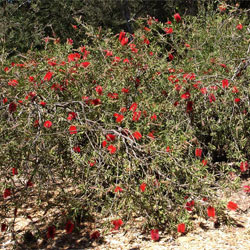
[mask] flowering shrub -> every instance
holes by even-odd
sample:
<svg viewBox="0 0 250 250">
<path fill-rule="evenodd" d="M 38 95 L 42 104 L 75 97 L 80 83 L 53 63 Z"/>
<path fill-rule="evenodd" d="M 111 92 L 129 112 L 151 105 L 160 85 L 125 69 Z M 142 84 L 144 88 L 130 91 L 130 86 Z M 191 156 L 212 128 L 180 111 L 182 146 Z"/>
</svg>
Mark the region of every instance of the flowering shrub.
<svg viewBox="0 0 250 250">
<path fill-rule="evenodd" d="M 161 23 L 154 19 L 137 21 L 137 30 L 129 40 L 130 35 L 123 32 L 115 36 L 108 33 L 100 35 L 90 27 L 82 23 L 88 36 L 76 52 L 72 48 L 73 40 L 69 39 L 67 43 L 46 44 L 44 51 L 38 52 L 31 51 L 22 57 L 13 58 L 1 65 L 0 130 L 2 143 L 0 153 L 1 187 L 3 208 L 0 216 L 4 224 L 7 217 L 14 216 L 9 207 L 15 207 L 14 217 L 18 216 L 18 211 L 30 198 L 31 193 L 38 194 L 32 198 L 34 207 L 56 192 L 53 199 L 43 208 L 49 214 L 52 208 L 63 209 L 67 224 L 62 226 L 59 221 L 54 225 L 48 224 L 47 237 L 54 239 L 57 227 L 65 228 L 67 234 L 73 233 L 78 215 L 99 213 L 104 217 L 114 214 L 122 219 L 111 221 L 109 228 L 117 230 L 133 216 L 146 216 L 149 228 L 158 228 L 163 224 L 168 232 L 185 233 L 191 226 L 190 218 L 195 214 L 206 217 L 223 217 L 225 208 L 236 210 L 238 205 L 232 202 L 228 203 L 216 200 L 215 190 L 223 184 L 230 187 L 234 184 L 228 181 L 230 171 L 239 174 L 249 173 L 247 131 L 250 125 L 248 115 L 249 99 L 248 80 L 249 70 L 248 43 L 250 35 L 246 27 L 245 13 L 237 16 L 237 10 L 233 8 L 228 14 L 217 11 L 206 17 L 182 17 L 177 13 L 170 22 Z M 151 230 L 152 240 L 159 240 L 158 230 Z M 92 239 L 99 238 L 100 232 L 91 234 Z M 234 28 L 240 23 L 243 28 Z"/>
</svg>

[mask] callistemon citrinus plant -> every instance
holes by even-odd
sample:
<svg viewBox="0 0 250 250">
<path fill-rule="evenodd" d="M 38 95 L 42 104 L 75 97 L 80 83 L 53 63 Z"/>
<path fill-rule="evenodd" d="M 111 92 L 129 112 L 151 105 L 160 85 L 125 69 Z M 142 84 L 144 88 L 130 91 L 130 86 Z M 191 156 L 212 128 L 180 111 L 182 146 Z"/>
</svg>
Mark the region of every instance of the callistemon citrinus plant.
<svg viewBox="0 0 250 250">
<path fill-rule="evenodd" d="M 250 62 L 249 43 L 250 35 L 244 12 L 239 15 L 236 9 L 229 7 L 225 12 L 215 11 L 209 16 L 183 17 L 178 13 L 166 23 L 161 23 L 153 18 L 137 20 L 135 33 L 131 35 L 123 31 L 116 35 L 95 30 L 83 23 L 78 26 L 89 36 L 78 49 L 73 49 L 74 42 L 70 37 L 65 45 L 45 38 L 45 49 L 39 52 L 35 51 L 4 61 L 1 67 L 1 88 L 0 121 L 1 145 L 0 154 L 2 203 L 1 220 L 8 230 L 21 209 L 32 199 L 32 205 L 46 212 L 43 217 L 48 226 L 47 237 L 54 238 L 57 228 L 66 228 L 66 233 L 74 232 L 78 216 L 99 215 L 112 218 L 106 226 L 116 231 L 134 216 L 143 216 L 153 231 L 153 239 L 158 239 L 158 228 L 163 225 L 166 231 L 183 233 L 191 228 L 190 218 L 195 214 L 205 217 L 222 217 L 228 204 L 216 200 L 215 190 L 223 185 L 233 187 L 231 175 L 250 174 L 247 159 L 249 152 L 249 66 Z M 46 219 L 55 209 L 63 212 L 63 216 Z M 95 238 L 101 235 L 97 230 L 91 237 Z M 27 216 L 33 217 L 26 208 Z"/>
</svg>

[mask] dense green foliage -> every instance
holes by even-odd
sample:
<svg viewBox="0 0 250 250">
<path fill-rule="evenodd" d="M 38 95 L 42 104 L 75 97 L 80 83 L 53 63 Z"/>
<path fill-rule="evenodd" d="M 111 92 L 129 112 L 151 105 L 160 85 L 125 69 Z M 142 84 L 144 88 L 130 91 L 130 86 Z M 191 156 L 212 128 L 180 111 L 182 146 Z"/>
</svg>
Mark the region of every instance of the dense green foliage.
<svg viewBox="0 0 250 250">
<path fill-rule="evenodd" d="M 216 190 L 222 186 L 234 187 L 229 174 L 249 174 L 247 162 L 249 158 L 249 58 L 249 23 L 246 12 L 234 7 L 227 6 L 226 10 L 207 8 L 197 16 L 176 16 L 167 23 L 163 23 L 151 17 L 139 19 L 134 23 L 134 36 L 122 32 L 116 36 L 111 32 L 95 29 L 83 22 L 77 23 L 86 36 L 80 40 L 68 40 L 64 43 L 49 38 L 43 42 L 44 49 L 39 51 L 30 51 L 7 60 L 3 56 L 0 74 L 1 83 L 0 106 L 0 135 L 2 142 L 0 152 L 1 191 L 5 194 L 1 216 L 2 221 L 12 213 L 11 207 L 20 208 L 26 203 L 32 193 L 36 193 L 33 198 L 33 205 L 39 207 L 41 203 L 47 201 L 49 195 L 57 195 L 41 208 L 49 213 L 52 208 L 64 209 L 66 213 L 65 218 L 76 221 L 80 213 L 93 215 L 98 214 L 120 218 L 126 221 L 135 216 L 142 216 L 146 218 L 148 226 L 163 227 L 166 232 L 175 232 L 177 224 L 186 223 L 188 230 L 192 225 L 190 219 L 194 214 L 207 218 L 207 208 L 211 206 L 215 207 L 218 221 L 225 218 L 225 201 L 216 200 Z M 61 221 L 50 218 L 49 223 L 61 227 Z M 77 37 L 78 30 L 72 30 L 72 36 Z M 73 44 L 80 44 L 75 50 Z"/>
<path fill-rule="evenodd" d="M 195 1 L 191 0 L 140 0 L 136 1 L 132 0 L 84 0 L 76 0 L 72 1 L 64 0 L 2 0 L 0 3 L 0 51 L 10 56 L 17 54 L 20 52 L 25 52 L 32 48 L 41 49 L 43 45 L 42 39 L 49 36 L 55 39 L 60 39 L 64 43 L 67 38 L 72 38 L 75 42 L 75 49 L 79 46 L 79 42 L 87 36 L 78 24 L 84 22 L 96 28 L 101 27 L 105 30 L 109 29 L 116 33 L 122 30 L 132 33 L 134 32 L 135 20 L 139 17 L 146 17 L 147 15 L 155 17 L 161 22 L 165 22 L 172 17 L 175 12 L 182 14 L 195 16 L 203 13 L 207 15 L 211 8 L 216 9 L 218 1 L 210 0 L 199 0 Z M 239 1 L 243 8 L 249 6 L 245 1 Z M 78 26 L 77 33 L 74 29 L 74 25 Z M 228 4 L 237 2 L 232 0 L 227 2 Z M 222 4 L 226 6 L 226 3 Z"/>
</svg>

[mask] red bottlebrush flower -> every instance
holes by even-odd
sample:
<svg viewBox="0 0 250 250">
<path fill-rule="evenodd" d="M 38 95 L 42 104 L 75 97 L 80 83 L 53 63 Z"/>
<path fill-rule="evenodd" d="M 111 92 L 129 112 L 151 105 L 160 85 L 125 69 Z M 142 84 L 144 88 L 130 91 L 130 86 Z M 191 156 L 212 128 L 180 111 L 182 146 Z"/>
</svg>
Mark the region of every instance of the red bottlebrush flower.
<svg viewBox="0 0 250 250">
<path fill-rule="evenodd" d="M 171 62 L 174 58 L 174 57 L 171 53 L 168 55 L 168 58 Z"/>
<path fill-rule="evenodd" d="M 227 208 L 230 210 L 236 210 L 238 207 L 239 206 L 235 203 L 231 201 L 229 203 L 228 201 Z"/>
<path fill-rule="evenodd" d="M 69 112 L 68 115 L 67 120 L 71 120 L 70 121 L 74 119 L 76 119 L 77 115 L 75 112 Z"/>
<path fill-rule="evenodd" d="M 148 137 L 152 138 L 150 139 L 155 139 L 154 132 L 154 131 L 150 132 L 149 131 Z"/>
<path fill-rule="evenodd" d="M 93 232 L 90 236 L 90 239 L 94 239 L 93 240 L 100 238 L 100 232 L 98 231 Z"/>
<path fill-rule="evenodd" d="M 134 111 L 132 120 L 134 121 L 138 121 L 141 115 L 141 111 L 137 111 L 139 112 L 135 112 Z"/>
<path fill-rule="evenodd" d="M 107 141 L 104 140 L 102 143 L 102 147 L 105 148 L 107 144 Z"/>
<path fill-rule="evenodd" d="M 129 93 L 129 89 L 127 88 L 122 88 L 121 92 L 122 91 L 124 93 Z"/>
<path fill-rule="evenodd" d="M 240 98 L 236 98 L 234 99 L 235 103 L 238 103 L 242 100 Z"/>
<path fill-rule="evenodd" d="M 5 104 L 9 101 L 8 100 L 5 96 L 5 98 L 3 98 L 3 104 Z"/>
<path fill-rule="evenodd" d="M 210 93 L 209 98 L 210 103 L 214 102 L 216 99 L 214 95 L 215 94 L 211 94 Z"/>
<path fill-rule="evenodd" d="M 178 22 L 182 21 L 181 20 L 181 17 L 179 13 L 176 13 L 174 16 L 175 20 Z"/>
<path fill-rule="evenodd" d="M 236 29 L 241 30 L 243 29 L 243 25 L 242 24 L 238 24 L 236 27 Z"/>
<path fill-rule="evenodd" d="M 125 113 L 127 110 L 127 108 L 126 107 L 122 107 L 120 110 L 121 113 Z"/>
<path fill-rule="evenodd" d="M 10 80 L 8 83 L 8 85 L 11 86 L 15 87 L 18 83 L 18 81 L 14 79 Z"/>
<path fill-rule="evenodd" d="M 126 57 L 123 61 L 123 63 L 130 63 L 130 60 L 127 58 Z"/>
<path fill-rule="evenodd" d="M 245 162 L 241 162 L 240 167 L 241 172 L 243 172 L 247 171 L 248 167 L 248 163 L 246 160 Z"/>
<path fill-rule="evenodd" d="M 80 62 L 80 67 L 82 67 L 87 68 L 90 64 L 90 62 L 82 62 L 81 64 Z"/>
<path fill-rule="evenodd" d="M 112 134 L 107 134 L 106 137 L 107 141 L 114 141 L 116 138 L 116 136 Z"/>
<path fill-rule="evenodd" d="M 102 95 L 103 94 L 103 90 L 102 86 L 98 85 L 98 87 L 97 85 L 95 89 L 98 94 L 98 95 Z"/>
<path fill-rule="evenodd" d="M 185 47 L 190 48 L 191 47 L 190 44 L 185 43 L 185 45 L 184 43 Z"/>
<path fill-rule="evenodd" d="M 45 129 L 46 128 L 50 128 L 52 126 L 52 122 L 48 120 L 49 121 L 45 121 L 44 124 Z"/>
<path fill-rule="evenodd" d="M 108 97 L 112 99 L 118 99 L 119 98 L 118 93 L 108 93 Z"/>
<path fill-rule="evenodd" d="M 12 173 L 13 175 L 17 175 L 18 174 L 17 170 L 18 169 L 13 167 L 12 169 Z"/>
<path fill-rule="evenodd" d="M 187 104 L 186 108 L 186 112 L 191 112 L 193 109 L 193 102 L 192 101 L 188 101 Z"/>
<path fill-rule="evenodd" d="M 2 223 L 1 226 L 1 232 L 2 232 L 6 231 L 7 227 L 8 226 L 4 223 Z"/>
<path fill-rule="evenodd" d="M 53 239 L 55 236 L 55 232 L 56 230 L 55 226 L 49 226 L 47 232 L 47 237 L 48 239 L 51 238 Z"/>
<path fill-rule="evenodd" d="M 130 109 L 128 110 L 135 112 L 137 108 L 137 103 L 133 103 L 130 107 Z"/>
<path fill-rule="evenodd" d="M 149 32 L 151 31 L 152 30 L 147 27 L 144 27 L 144 30 L 148 32 Z"/>
<path fill-rule="evenodd" d="M 117 193 L 118 192 L 122 192 L 123 190 L 120 186 L 116 186 L 114 192 Z"/>
<path fill-rule="evenodd" d="M 120 219 L 112 221 L 112 223 L 114 226 L 113 230 L 117 230 L 123 225 L 123 221 Z"/>
<path fill-rule="evenodd" d="M 108 149 L 110 153 L 110 154 L 114 154 L 116 151 L 116 147 L 112 145 L 110 145 L 109 144 Z"/>
<path fill-rule="evenodd" d="M 128 39 L 129 38 L 125 37 L 121 40 L 121 45 L 124 46 L 128 43 Z"/>
<path fill-rule="evenodd" d="M 89 162 L 91 161 L 88 162 L 90 166 L 91 167 L 95 166 L 96 162 L 96 160 L 92 161 L 94 162 Z"/>
<path fill-rule="evenodd" d="M 106 55 L 104 56 L 108 57 L 113 55 L 112 51 L 106 50 L 103 51 L 106 52 Z"/>
<path fill-rule="evenodd" d="M 185 231 L 185 225 L 186 224 L 182 223 L 178 225 L 177 228 L 177 232 L 184 233 Z"/>
<path fill-rule="evenodd" d="M 207 161 L 208 160 L 204 159 L 202 161 L 203 166 L 206 166 L 207 165 Z"/>
<path fill-rule="evenodd" d="M 189 99 L 190 98 L 190 94 L 191 93 L 187 92 L 181 95 L 181 99 Z"/>
<path fill-rule="evenodd" d="M 198 148 L 196 148 L 195 153 L 195 154 L 197 157 L 201 157 L 202 153 L 202 149 Z"/>
<path fill-rule="evenodd" d="M 201 88 L 200 90 L 203 95 L 205 95 L 207 92 L 207 88 Z"/>
<path fill-rule="evenodd" d="M 38 119 L 37 121 L 36 119 L 34 122 L 34 127 L 38 127 L 39 123 Z"/>
<path fill-rule="evenodd" d="M 136 140 L 140 140 L 142 137 L 141 133 L 138 131 L 137 131 L 133 133 L 133 135 Z"/>
<path fill-rule="evenodd" d="M 124 116 L 117 113 L 116 114 L 115 112 L 114 117 L 116 117 L 116 122 L 118 123 L 122 122 L 122 121 L 124 118 Z"/>
<path fill-rule="evenodd" d="M 144 43 L 148 45 L 150 44 L 150 41 L 146 38 L 144 38 L 143 43 Z"/>
<path fill-rule="evenodd" d="M 144 192 L 146 188 L 147 184 L 146 183 L 142 183 L 140 186 L 141 193 L 142 192 Z"/>
<path fill-rule="evenodd" d="M 6 198 L 10 196 L 11 196 L 11 189 L 10 188 L 6 188 L 4 191 L 3 197 Z"/>
<path fill-rule="evenodd" d="M 27 187 L 32 187 L 33 185 L 34 184 L 30 181 L 32 180 L 28 180 L 26 184 Z"/>
<path fill-rule="evenodd" d="M 228 80 L 227 79 L 223 79 L 222 82 L 222 86 L 223 88 L 227 88 L 229 84 Z"/>
<path fill-rule="evenodd" d="M 156 114 L 153 114 L 151 117 L 152 122 L 154 119 L 156 122 L 157 118 Z"/>
<path fill-rule="evenodd" d="M 97 98 L 98 99 L 95 99 L 91 100 L 91 104 L 96 105 L 94 106 L 99 105 L 101 104 L 101 100 Z"/>
<path fill-rule="evenodd" d="M 73 222 L 69 220 L 66 224 L 65 229 L 67 234 L 73 233 L 72 232 L 74 228 L 74 223 L 71 223 Z"/>
<path fill-rule="evenodd" d="M 126 33 L 123 31 L 121 31 L 119 35 L 119 41 L 123 41 L 121 40 L 125 37 Z"/>
<path fill-rule="evenodd" d="M 17 105 L 13 102 L 9 104 L 9 112 L 12 113 L 16 111 L 17 107 Z"/>
<path fill-rule="evenodd" d="M 207 213 L 209 217 L 215 217 L 215 208 L 210 206 L 207 208 Z"/>
<path fill-rule="evenodd" d="M 80 153 L 80 146 L 77 146 L 73 147 L 74 152 L 79 153 Z"/>
<path fill-rule="evenodd" d="M 225 68 L 228 67 L 224 64 L 220 64 L 221 67 Z"/>
<path fill-rule="evenodd" d="M 167 146 L 166 151 L 166 152 L 170 152 L 171 151 L 169 146 Z"/>
<path fill-rule="evenodd" d="M 173 28 L 165 28 L 166 35 L 167 34 L 172 34 L 173 32 Z"/>
<path fill-rule="evenodd" d="M 41 106 L 45 107 L 46 106 L 46 102 L 41 101 L 40 104 Z"/>
<path fill-rule="evenodd" d="M 249 185 L 245 185 L 244 187 L 243 185 L 244 191 L 244 192 L 249 193 L 250 193 L 250 186 Z"/>
<path fill-rule="evenodd" d="M 176 83 L 175 88 L 176 91 L 180 91 L 182 87 L 181 85 L 177 84 Z"/>
<path fill-rule="evenodd" d="M 191 201 L 186 203 L 185 209 L 189 211 L 192 211 L 195 204 L 194 200 Z"/>
<path fill-rule="evenodd" d="M 152 229 L 151 232 L 151 239 L 154 241 L 158 241 L 159 239 L 159 230 L 157 229 Z"/>
<path fill-rule="evenodd" d="M 7 67 L 5 67 L 4 70 L 6 72 L 10 69 Z"/>
<path fill-rule="evenodd" d="M 69 127 L 69 130 L 70 134 L 76 134 L 77 132 L 77 127 L 73 125 Z"/>
<path fill-rule="evenodd" d="M 48 71 L 44 77 L 44 81 L 50 81 L 52 77 L 53 73 L 49 71 L 49 73 Z"/>
</svg>

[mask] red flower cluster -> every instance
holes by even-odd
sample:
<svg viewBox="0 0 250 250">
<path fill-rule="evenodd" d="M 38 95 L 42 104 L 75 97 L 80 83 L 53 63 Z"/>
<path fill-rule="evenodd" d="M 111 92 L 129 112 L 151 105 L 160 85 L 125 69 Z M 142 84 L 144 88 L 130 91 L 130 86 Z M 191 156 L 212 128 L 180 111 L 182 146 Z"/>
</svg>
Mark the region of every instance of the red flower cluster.
<svg viewBox="0 0 250 250">
<path fill-rule="evenodd" d="M 159 239 L 159 230 L 157 229 L 152 229 L 151 232 L 151 239 L 154 241 L 158 241 Z"/>
<path fill-rule="evenodd" d="M 113 230 L 117 230 L 123 225 L 123 221 L 120 219 L 112 221 L 112 223 L 114 226 Z"/>
</svg>

